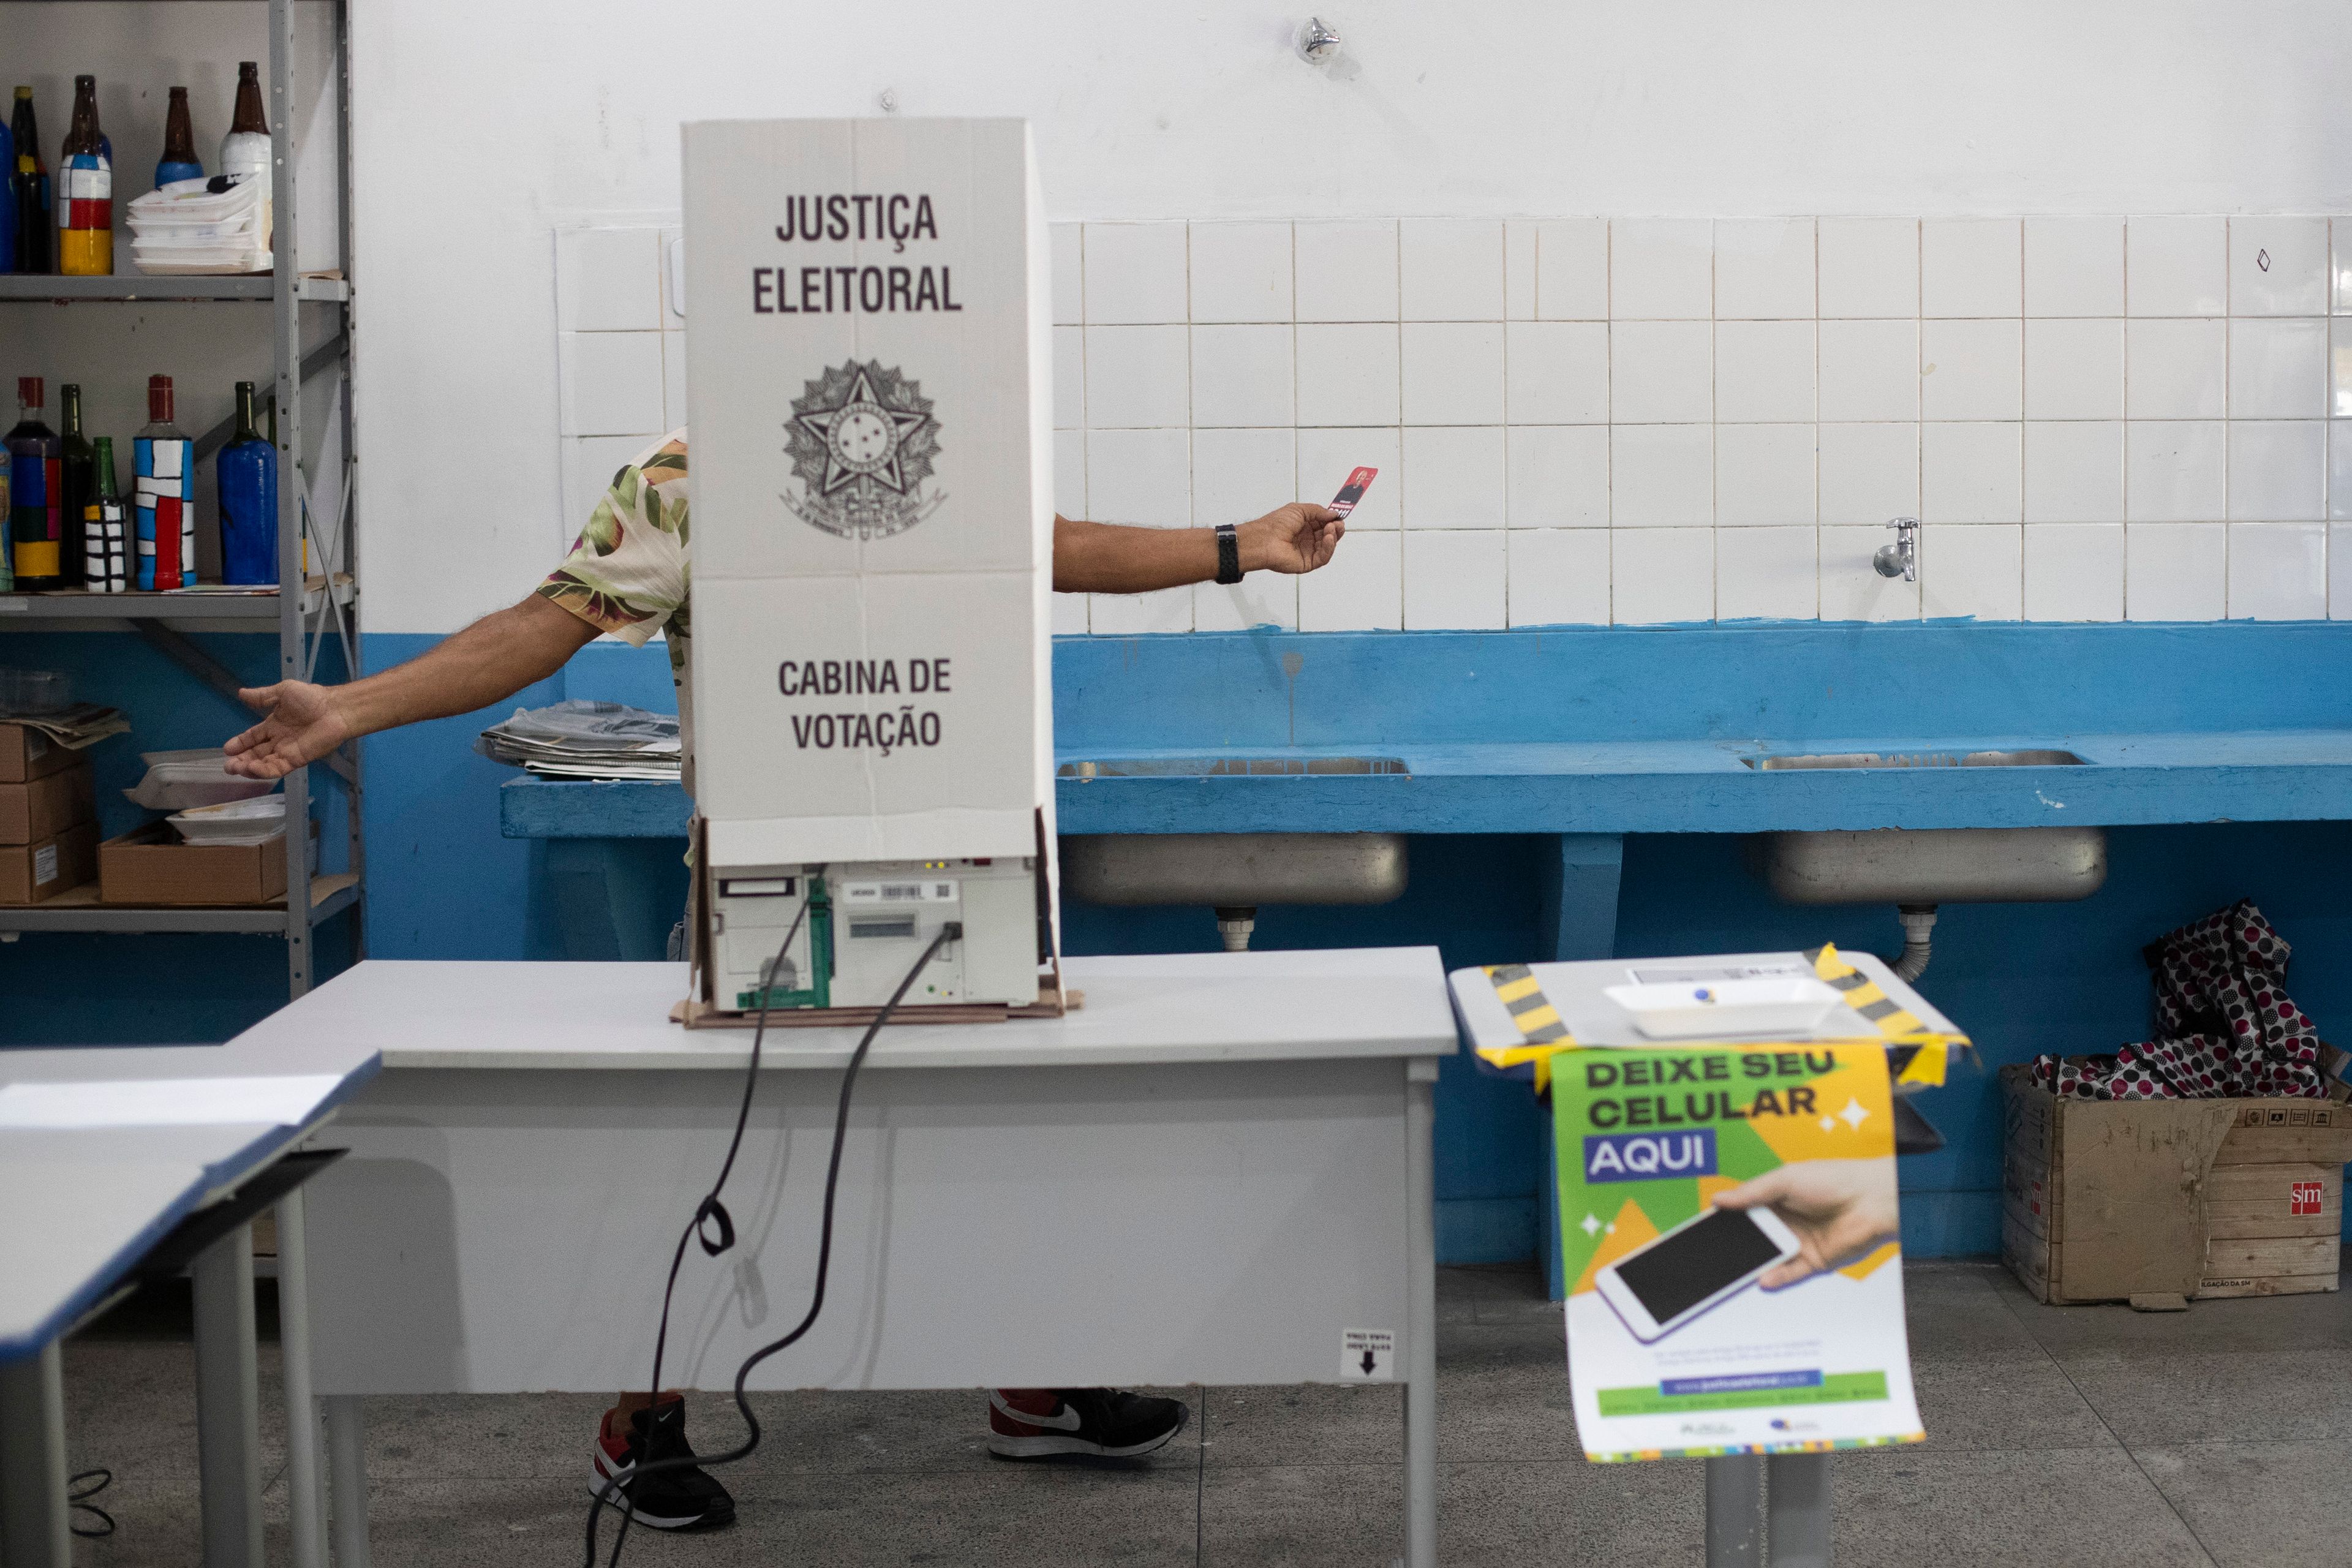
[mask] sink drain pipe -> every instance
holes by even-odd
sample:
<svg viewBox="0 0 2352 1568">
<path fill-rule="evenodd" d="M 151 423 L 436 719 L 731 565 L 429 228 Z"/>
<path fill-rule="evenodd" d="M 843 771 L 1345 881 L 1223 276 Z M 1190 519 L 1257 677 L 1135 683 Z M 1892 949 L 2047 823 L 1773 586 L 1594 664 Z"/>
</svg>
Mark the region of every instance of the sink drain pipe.
<svg viewBox="0 0 2352 1568">
<path fill-rule="evenodd" d="M 1215 910 L 1216 922 L 1223 950 L 1227 952 L 1243 952 L 1248 950 L 1254 931 L 1256 906 L 1217 906 Z"/>
<path fill-rule="evenodd" d="M 1937 919 L 1937 906 L 1933 904 L 1898 905 L 1898 919 L 1904 929 L 1905 940 L 1903 951 L 1899 955 L 1887 961 L 1894 973 L 1906 983 L 1916 979 L 1928 967 L 1931 958 L 1931 934 Z"/>
</svg>

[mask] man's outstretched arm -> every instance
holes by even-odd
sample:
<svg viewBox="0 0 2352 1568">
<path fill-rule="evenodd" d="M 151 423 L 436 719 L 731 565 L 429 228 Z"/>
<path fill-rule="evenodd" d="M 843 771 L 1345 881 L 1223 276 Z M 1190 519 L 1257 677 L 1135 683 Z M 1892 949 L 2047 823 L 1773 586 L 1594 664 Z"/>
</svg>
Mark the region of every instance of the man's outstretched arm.
<svg viewBox="0 0 2352 1568">
<path fill-rule="evenodd" d="M 1055 517 L 1053 588 L 1066 593 L 1133 594 L 1215 580 L 1217 551 L 1213 528 L 1159 529 L 1072 520 Z M 1318 505 L 1293 502 L 1236 529 L 1243 571 L 1267 570 L 1294 574 L 1312 572 L 1329 560 L 1345 530 L 1341 515 Z"/>
<path fill-rule="evenodd" d="M 406 723 L 468 712 L 488 706 L 555 672 L 599 632 L 597 627 L 536 592 L 511 607 L 499 611 L 448 637 L 420 657 L 376 675 L 335 687 L 292 681 L 239 691 L 240 699 L 267 717 L 226 743 L 229 773 L 271 780 L 325 755 L 349 739 Z"/>
</svg>

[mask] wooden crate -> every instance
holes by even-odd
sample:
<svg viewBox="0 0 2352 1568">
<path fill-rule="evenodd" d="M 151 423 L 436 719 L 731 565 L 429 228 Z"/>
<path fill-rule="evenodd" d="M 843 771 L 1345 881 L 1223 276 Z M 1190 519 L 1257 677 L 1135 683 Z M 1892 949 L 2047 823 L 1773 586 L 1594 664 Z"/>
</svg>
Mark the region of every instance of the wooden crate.
<svg viewBox="0 0 2352 1568">
<path fill-rule="evenodd" d="M 2352 1157 L 2352 1109 L 2326 1100 L 2229 1100 L 2107 1102 L 2063 1100 L 2032 1086 L 2026 1067 L 2004 1068 L 2003 1258 L 2036 1298 L 2054 1303 L 2124 1300 L 2141 1295 L 2213 1297 L 2301 1293 L 2338 1289 L 2343 1164 Z"/>
</svg>

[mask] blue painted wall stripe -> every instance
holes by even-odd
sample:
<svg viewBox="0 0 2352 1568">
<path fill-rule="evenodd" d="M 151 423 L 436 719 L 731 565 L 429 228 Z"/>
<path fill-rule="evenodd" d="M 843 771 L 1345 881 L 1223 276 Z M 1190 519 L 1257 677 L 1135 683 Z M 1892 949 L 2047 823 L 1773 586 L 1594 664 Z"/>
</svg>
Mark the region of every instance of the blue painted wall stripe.
<svg viewBox="0 0 2352 1568">
<path fill-rule="evenodd" d="M 1055 742 L 1060 749 L 1351 747 L 1385 742 L 1420 744 L 1940 735 L 2343 728 L 2342 683 L 2352 639 L 2352 622 L 2101 626 L 1929 624 L 1873 626 L 1803 624 L 1686 628 L 1588 628 L 1473 633 L 1194 634 L 1157 637 L 1057 639 L 1055 650 Z"/>
</svg>

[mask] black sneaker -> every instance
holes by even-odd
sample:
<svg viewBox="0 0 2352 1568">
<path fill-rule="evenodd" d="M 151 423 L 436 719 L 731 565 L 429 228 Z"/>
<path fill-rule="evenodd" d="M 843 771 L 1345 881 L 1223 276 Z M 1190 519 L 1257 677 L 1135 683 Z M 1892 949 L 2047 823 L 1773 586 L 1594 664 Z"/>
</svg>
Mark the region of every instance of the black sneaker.
<svg viewBox="0 0 2352 1568">
<path fill-rule="evenodd" d="M 1168 1444 L 1182 1431 L 1190 1415 L 1188 1406 L 1180 1401 L 1101 1388 L 1052 1390 L 1053 1409 L 1019 1409 L 1002 1390 L 991 1393 L 989 1451 L 1001 1458 L 1020 1458 L 1070 1454 L 1127 1458 L 1150 1453 Z M 1023 1405 L 1044 1405 L 1044 1400 L 1023 1392 L 1019 1396 Z"/>
<path fill-rule="evenodd" d="M 611 1504 L 627 1514 L 635 1524 L 664 1530 L 693 1530 L 731 1523 L 736 1511 L 732 1498 L 719 1482 L 698 1466 L 660 1472 L 637 1482 L 629 1479 L 638 1462 L 695 1457 L 684 1432 L 684 1401 L 675 1397 L 662 1400 L 653 1411 L 638 1410 L 630 1416 L 630 1434 L 625 1440 L 615 1434 L 612 1413 L 606 1413 L 595 1448 L 590 1492 L 600 1495 L 617 1476 L 621 1483 L 611 1492 Z"/>
</svg>

